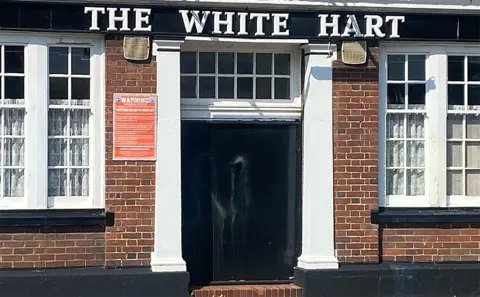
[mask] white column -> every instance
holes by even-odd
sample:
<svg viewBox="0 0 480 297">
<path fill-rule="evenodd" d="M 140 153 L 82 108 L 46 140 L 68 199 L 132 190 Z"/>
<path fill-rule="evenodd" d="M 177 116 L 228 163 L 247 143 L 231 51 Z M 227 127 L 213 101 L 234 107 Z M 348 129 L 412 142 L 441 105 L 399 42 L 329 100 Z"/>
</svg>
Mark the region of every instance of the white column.
<svg viewBox="0 0 480 297">
<path fill-rule="evenodd" d="M 323 44 L 309 44 L 302 46 L 305 50 L 305 84 L 303 96 L 304 104 L 303 135 L 303 167 L 302 220 L 302 254 L 298 259 L 298 267 L 305 269 L 338 269 L 338 261 L 336 257 L 334 242 L 334 216 L 333 171 L 332 90 L 332 61 L 336 59 L 336 47 Z"/>
<path fill-rule="evenodd" d="M 154 242 L 154 250 L 151 256 L 151 267 L 154 272 L 167 272 L 186 271 L 186 264 L 182 257 L 181 232 L 181 157 L 180 80 L 180 47 L 183 41 L 163 40 L 156 40 L 154 48 L 156 56 L 158 106 L 157 115 L 157 151 L 155 197 Z"/>
</svg>

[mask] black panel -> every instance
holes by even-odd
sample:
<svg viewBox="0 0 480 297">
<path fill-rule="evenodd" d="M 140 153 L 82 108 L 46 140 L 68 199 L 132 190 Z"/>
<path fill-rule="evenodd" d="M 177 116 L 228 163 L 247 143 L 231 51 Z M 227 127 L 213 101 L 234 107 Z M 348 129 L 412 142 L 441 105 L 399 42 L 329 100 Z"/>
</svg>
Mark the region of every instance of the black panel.
<svg viewBox="0 0 480 297">
<path fill-rule="evenodd" d="M 114 222 L 114 212 L 107 212 L 102 209 L 48 209 L 46 210 L 0 210 L 0 227 L 44 227 L 67 226 L 75 227 L 76 226 L 113 226 Z"/>
<path fill-rule="evenodd" d="M 288 280 L 293 274 L 293 268 L 299 255 L 297 236 L 299 223 L 298 150 L 298 124 L 286 125 L 264 124 L 217 124 L 201 122 L 183 122 L 182 149 L 182 173 L 183 241 L 184 255 L 193 284 L 205 284 L 214 281 L 263 280 Z"/>
<path fill-rule="evenodd" d="M 371 210 L 371 220 L 373 224 L 415 224 L 416 227 L 420 224 L 467 223 L 480 223 L 480 208 L 386 208 L 383 207 L 376 209 Z"/>
<path fill-rule="evenodd" d="M 336 12 L 332 11 L 303 11 L 296 8 L 288 10 L 282 9 L 257 10 L 231 9 L 227 11 L 252 13 L 256 12 L 269 13 L 281 12 L 290 14 L 287 24 L 290 33 L 289 36 L 271 36 L 272 30 L 272 18 L 264 23 L 265 36 L 255 36 L 256 26 L 256 19 L 248 18 L 247 27 L 248 35 L 241 37 L 248 38 L 252 37 L 269 38 L 307 38 L 311 40 L 324 40 L 330 37 L 318 37 L 319 29 L 319 23 L 318 14 L 340 14 L 339 25 L 339 32 L 343 34 L 348 14 L 355 15 L 361 31 L 365 34 L 365 14 L 375 14 L 384 18 L 384 24 L 382 30 L 388 36 L 383 39 L 388 39 L 391 32 L 391 21 L 386 22 L 386 16 L 405 16 L 405 22 L 399 24 L 400 40 L 428 40 L 451 41 L 459 40 L 470 41 L 480 41 L 480 21 L 478 17 L 465 15 L 413 13 L 409 14 L 367 12 L 349 11 Z M 0 4 L 0 29 L 17 30 L 85 32 L 90 32 L 91 13 L 85 14 L 84 9 L 86 5 L 75 4 L 31 3 L 9 2 Z M 179 9 L 196 9 L 192 7 L 176 7 L 169 5 L 160 5 L 150 6 L 140 5 L 135 7 L 151 8 L 150 23 L 152 27 L 150 34 L 159 36 L 183 38 L 186 34 L 182 18 Z M 99 15 L 99 25 L 102 33 L 129 34 L 145 34 L 145 32 L 107 32 L 108 12 Z M 190 35 L 212 36 L 213 24 L 213 17 L 211 14 L 208 19 L 203 33 L 197 34 L 195 28 Z M 239 30 L 239 16 L 235 15 L 233 21 L 234 32 Z M 129 14 L 129 25 L 132 29 L 134 25 L 134 13 L 132 9 Z M 353 37 L 333 37 L 329 39 L 334 41 L 340 39 L 353 39 Z M 226 11 L 225 9 L 216 9 L 212 6 L 208 11 Z M 117 4 L 109 7 L 121 8 Z M 332 28 L 326 28 L 330 32 Z"/>
<path fill-rule="evenodd" d="M 167 272 L 159 273 L 151 271 L 150 267 L 138 268 L 121 267 L 113 269 L 100 267 L 90 268 L 65 268 L 26 270 L 0 270 L 0 297 L 29 297 L 33 295 L 37 297 L 159 297 L 189 297 L 188 288 L 189 277 L 188 272 Z"/>
<path fill-rule="evenodd" d="M 400 263 L 341 265 L 338 270 L 313 270 L 295 269 L 295 284 L 302 287 L 302 297 L 334 296 L 339 297 L 440 297 L 463 296 L 473 297 L 478 295 L 480 275 L 480 263 Z"/>
</svg>

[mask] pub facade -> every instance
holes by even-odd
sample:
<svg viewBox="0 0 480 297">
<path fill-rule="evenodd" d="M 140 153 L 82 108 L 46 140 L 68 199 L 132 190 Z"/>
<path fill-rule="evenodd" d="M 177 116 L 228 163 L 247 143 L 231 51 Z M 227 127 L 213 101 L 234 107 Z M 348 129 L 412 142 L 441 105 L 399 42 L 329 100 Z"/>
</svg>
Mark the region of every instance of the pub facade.
<svg viewBox="0 0 480 297">
<path fill-rule="evenodd" d="M 414 296 L 477 296 L 480 270 L 480 5 L 474 2 L 425 0 L 411 5 L 387 0 L 356 3 L 327 3 L 312 1 L 211 1 L 34 1 L 13 0 L 0 3 L 0 297 L 109 296 L 221 297 Z"/>
</svg>

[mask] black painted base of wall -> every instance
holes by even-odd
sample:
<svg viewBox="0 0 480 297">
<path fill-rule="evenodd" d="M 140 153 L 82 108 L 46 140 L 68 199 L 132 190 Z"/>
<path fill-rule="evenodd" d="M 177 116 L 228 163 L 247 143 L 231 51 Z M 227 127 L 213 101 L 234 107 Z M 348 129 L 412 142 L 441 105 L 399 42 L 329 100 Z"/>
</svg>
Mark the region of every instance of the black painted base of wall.
<svg viewBox="0 0 480 297">
<path fill-rule="evenodd" d="M 112 269 L 99 267 L 97 268 L 84 268 L 33 270 L 0 270 L 0 297 L 7 297 L 121 297 L 188 297 L 189 273 L 185 272 L 153 273 L 149 267 L 141 268 L 118 268 Z"/>
<path fill-rule="evenodd" d="M 307 270 L 296 268 L 295 273 L 295 284 L 303 288 L 303 297 L 414 297 L 476 297 L 480 296 L 480 263 L 423 264 L 417 263 L 383 263 L 377 264 L 343 265 L 337 270 Z"/>
</svg>

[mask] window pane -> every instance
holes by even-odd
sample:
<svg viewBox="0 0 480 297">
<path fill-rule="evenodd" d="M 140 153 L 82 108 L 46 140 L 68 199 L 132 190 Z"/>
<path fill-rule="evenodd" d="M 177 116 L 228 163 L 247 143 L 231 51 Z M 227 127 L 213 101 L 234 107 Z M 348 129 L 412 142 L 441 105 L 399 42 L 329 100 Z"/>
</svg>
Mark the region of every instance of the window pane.
<svg viewBox="0 0 480 297">
<path fill-rule="evenodd" d="M 388 84 L 387 91 L 387 102 L 388 104 L 387 108 L 390 109 L 401 109 L 405 108 L 405 88 L 404 84 Z"/>
<path fill-rule="evenodd" d="M 90 49 L 88 48 L 72 48 L 72 54 L 71 52 L 72 58 L 72 62 L 71 60 L 72 65 L 71 68 L 72 74 L 79 75 L 89 75 L 90 73 Z"/>
<path fill-rule="evenodd" d="M 408 79 L 411 80 L 425 80 L 425 56 L 423 55 L 409 55 L 408 58 Z"/>
<path fill-rule="evenodd" d="M 50 47 L 49 50 L 49 73 L 52 74 L 68 74 L 68 48 L 66 47 Z"/>
<path fill-rule="evenodd" d="M 424 142 L 422 141 L 407 141 L 407 166 L 412 167 L 424 167 L 425 165 L 425 155 Z"/>
<path fill-rule="evenodd" d="M 390 170 L 387 170 L 386 179 L 386 194 L 389 195 L 403 195 L 404 193 L 404 170 L 394 169 Z"/>
<path fill-rule="evenodd" d="M 48 130 L 48 134 L 52 136 L 56 136 L 67 135 L 68 127 L 67 128 L 68 118 L 68 112 L 62 109 L 49 109 Z"/>
<path fill-rule="evenodd" d="M 199 73 L 212 74 L 216 73 L 215 72 L 215 53 L 213 52 L 202 52 L 200 53 L 199 54 Z"/>
<path fill-rule="evenodd" d="M 468 69 L 467 67 L 468 73 L 468 80 L 471 81 L 480 81 L 480 57 L 476 56 L 472 56 L 468 57 Z"/>
<path fill-rule="evenodd" d="M 452 110 L 459 109 L 464 109 L 464 85 L 448 85 L 448 101 L 449 109 L 454 109 Z"/>
<path fill-rule="evenodd" d="M 243 77 L 239 77 L 238 79 L 237 77 L 237 98 L 242 99 L 253 99 L 253 78 L 249 77 L 247 78 Z"/>
<path fill-rule="evenodd" d="M 5 99 L 24 99 L 24 78 L 22 77 L 5 77 Z M 24 102 L 24 100 L 17 102 L 16 100 L 10 101 L 12 100 L 6 100 L 5 103 L 10 104 L 20 103 L 20 104 Z"/>
<path fill-rule="evenodd" d="M 77 136 L 88 136 L 89 134 L 89 124 L 90 110 L 86 110 L 83 109 L 79 110 L 72 110 L 70 113 L 70 135 Z M 66 122 L 65 125 L 66 127 Z"/>
<path fill-rule="evenodd" d="M 275 78 L 275 92 L 274 99 L 290 99 L 290 79 L 286 78 Z"/>
<path fill-rule="evenodd" d="M 277 75 L 289 75 L 290 73 L 290 55 L 288 54 L 275 54 L 274 57 L 275 62 L 274 67 L 274 73 Z"/>
<path fill-rule="evenodd" d="M 48 166 L 67 166 L 68 151 L 67 150 L 67 143 L 66 139 L 49 139 L 48 142 Z"/>
<path fill-rule="evenodd" d="M 480 171 L 478 170 L 467 170 L 466 173 L 466 195 L 471 196 L 480 196 Z"/>
<path fill-rule="evenodd" d="M 387 58 L 388 68 L 387 80 L 397 80 L 401 81 L 405 80 L 405 57 L 402 55 L 389 55 Z"/>
<path fill-rule="evenodd" d="M 238 53 L 237 56 L 237 73 L 240 74 L 253 74 L 253 54 L 251 53 Z"/>
<path fill-rule="evenodd" d="M 270 78 L 265 78 L 261 77 L 263 78 L 256 78 L 256 99 L 271 99 L 272 97 L 272 79 Z"/>
<path fill-rule="evenodd" d="M 200 77 L 199 80 L 199 97 L 202 98 L 215 98 L 215 77 Z"/>
<path fill-rule="evenodd" d="M 5 73 L 24 73 L 24 47 L 22 46 L 5 46 Z"/>
<path fill-rule="evenodd" d="M 466 125 L 467 123 L 466 129 L 467 139 L 480 139 L 480 118 L 476 115 L 467 115 L 466 118 Z"/>
<path fill-rule="evenodd" d="M 3 166 L 23 166 L 25 165 L 24 161 L 25 147 L 23 138 L 5 138 L 4 143 Z"/>
<path fill-rule="evenodd" d="M 24 126 L 25 110 L 21 109 L 5 109 L 3 110 L 4 114 L 4 135 L 15 136 L 23 136 L 24 134 Z"/>
<path fill-rule="evenodd" d="M 423 84 L 409 84 L 408 87 L 408 107 L 411 109 L 424 109 L 425 107 L 425 96 L 426 92 L 425 85 Z"/>
<path fill-rule="evenodd" d="M 448 59 L 448 81 L 464 81 L 464 57 L 462 56 L 449 56 Z"/>
<path fill-rule="evenodd" d="M 197 62 L 196 57 L 196 52 L 181 52 L 181 73 L 196 73 L 196 66 Z"/>
<path fill-rule="evenodd" d="M 404 132 L 404 115 L 402 114 L 387 114 L 387 138 L 401 138 L 405 137 Z"/>
<path fill-rule="evenodd" d="M 480 85 L 469 85 L 468 88 L 468 101 L 469 109 L 472 110 L 476 110 L 480 109 Z"/>
<path fill-rule="evenodd" d="M 218 80 L 218 93 L 219 91 L 218 97 L 221 99 L 232 99 L 235 97 L 234 78 L 232 77 L 219 77 Z"/>
<path fill-rule="evenodd" d="M 256 74 L 266 74 L 264 75 L 272 74 L 272 54 L 270 53 L 257 53 L 256 56 Z"/>
<path fill-rule="evenodd" d="M 65 169 L 49 169 L 48 184 L 48 195 L 51 196 L 65 196 L 67 187 L 67 170 Z"/>
<path fill-rule="evenodd" d="M 89 164 L 89 139 L 87 138 L 81 138 L 79 139 L 72 139 L 70 143 L 70 165 L 73 166 L 88 166 Z"/>
<path fill-rule="evenodd" d="M 425 137 L 424 124 L 425 115 L 421 114 L 410 114 L 412 115 L 408 115 L 407 137 L 410 138 L 423 138 Z"/>
<path fill-rule="evenodd" d="M 195 76 L 182 76 L 181 79 L 181 97 L 184 98 L 197 98 L 196 91 L 196 80 L 197 80 Z"/>
<path fill-rule="evenodd" d="M 218 55 L 218 73 L 223 74 L 234 74 L 234 53 L 228 52 L 219 52 Z"/>
<path fill-rule="evenodd" d="M 90 100 L 90 79 L 88 78 L 72 78 L 71 81 L 71 93 L 72 105 L 89 105 Z"/>
<path fill-rule="evenodd" d="M 405 155 L 404 150 L 404 141 L 387 141 L 386 144 L 386 166 L 389 167 L 403 167 L 404 165 L 404 159 Z"/>
<path fill-rule="evenodd" d="M 478 142 L 467 142 L 466 145 L 466 157 L 467 155 L 466 166 L 468 168 L 476 168 L 474 169 L 480 168 L 480 143 Z"/>
<path fill-rule="evenodd" d="M 448 115 L 447 120 L 447 138 L 462 139 L 463 137 L 463 116 L 459 115 Z"/>
<path fill-rule="evenodd" d="M 70 174 L 70 191 L 71 191 L 70 195 L 73 196 L 88 196 L 89 194 L 89 170 L 87 169 L 71 169 Z"/>
<path fill-rule="evenodd" d="M 50 104 L 66 104 L 68 101 L 68 78 L 55 78 L 51 77 L 49 87 L 50 85 L 49 92 L 50 100 Z"/>
<path fill-rule="evenodd" d="M 4 169 L 3 171 L 4 189 L 4 193 L 3 193 L 5 197 L 20 197 L 24 196 L 24 169 Z"/>
<path fill-rule="evenodd" d="M 424 170 L 407 170 L 408 175 L 407 186 L 407 195 L 413 196 L 424 195 L 425 193 L 425 183 Z"/>
<path fill-rule="evenodd" d="M 463 167 L 463 157 L 462 142 L 448 142 L 447 145 L 447 166 L 450 167 Z"/>
<path fill-rule="evenodd" d="M 449 171 L 451 170 L 447 171 L 447 195 L 463 195 L 463 176 L 462 171 Z"/>
</svg>

